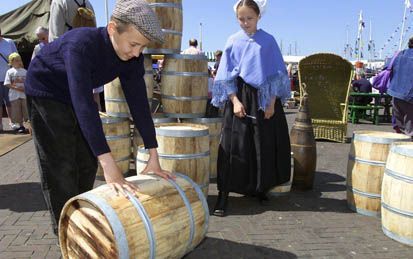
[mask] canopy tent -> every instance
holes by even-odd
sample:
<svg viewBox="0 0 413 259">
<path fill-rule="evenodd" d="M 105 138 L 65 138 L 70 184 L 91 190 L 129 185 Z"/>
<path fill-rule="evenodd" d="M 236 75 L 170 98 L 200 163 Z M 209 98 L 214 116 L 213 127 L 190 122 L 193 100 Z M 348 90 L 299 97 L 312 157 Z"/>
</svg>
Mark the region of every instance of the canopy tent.
<svg viewBox="0 0 413 259">
<path fill-rule="evenodd" d="M 40 26 L 48 27 L 48 22 L 50 15 L 50 7 L 52 0 L 33 0 L 28 3 L 18 8 L 0 16 L 0 25 L 2 36 L 12 39 L 15 41 L 18 50 L 23 60 L 25 67 L 29 65 L 33 49 L 38 42 L 35 32 L 36 28 Z"/>
<path fill-rule="evenodd" d="M 27 47 L 32 48 L 32 44 L 37 41 L 35 31 L 38 26 L 43 26 L 48 27 L 48 22 L 50 15 L 50 5 L 53 0 L 33 0 L 28 3 L 18 8 L 0 16 L 0 26 L 2 34 L 4 37 L 13 39 L 19 47 L 19 51 Z"/>
</svg>

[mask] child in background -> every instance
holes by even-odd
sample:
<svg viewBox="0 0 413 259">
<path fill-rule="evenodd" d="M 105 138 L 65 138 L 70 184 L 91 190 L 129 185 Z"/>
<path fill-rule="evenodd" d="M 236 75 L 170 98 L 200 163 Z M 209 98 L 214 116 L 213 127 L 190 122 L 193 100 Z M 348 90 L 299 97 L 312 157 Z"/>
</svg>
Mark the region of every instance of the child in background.
<svg viewBox="0 0 413 259">
<path fill-rule="evenodd" d="M 24 84 L 26 76 L 26 71 L 23 67 L 23 63 L 21 57 L 18 53 L 15 52 L 9 55 L 9 63 L 11 67 L 6 73 L 4 84 L 6 87 L 10 88 L 9 97 L 12 109 L 11 116 L 11 122 L 18 127 L 15 132 L 22 133 L 26 132 L 23 122 L 28 120 L 28 116 L 26 102 L 26 97 L 24 93 Z"/>
</svg>

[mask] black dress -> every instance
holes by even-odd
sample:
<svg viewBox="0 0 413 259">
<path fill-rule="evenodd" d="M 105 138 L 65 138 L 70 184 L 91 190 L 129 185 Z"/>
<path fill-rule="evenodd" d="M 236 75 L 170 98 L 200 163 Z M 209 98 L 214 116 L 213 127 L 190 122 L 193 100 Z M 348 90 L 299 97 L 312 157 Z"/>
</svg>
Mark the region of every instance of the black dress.
<svg viewBox="0 0 413 259">
<path fill-rule="evenodd" d="M 227 101 L 224 111 L 224 118 L 221 138 L 218 155 L 218 162 L 217 166 L 218 174 L 217 182 L 219 191 L 230 192 L 234 192 L 247 195 L 255 195 L 259 193 L 265 193 L 277 185 L 287 182 L 290 178 L 290 156 L 291 151 L 287 121 L 280 100 L 277 98 L 275 105 L 275 114 L 269 119 L 264 119 L 264 112 L 258 109 L 258 91 L 238 77 L 237 82 L 238 89 L 237 96 L 243 105 L 247 114 L 256 117 L 256 119 L 248 118 L 239 118 L 233 114 L 233 105 L 231 101 Z"/>
</svg>

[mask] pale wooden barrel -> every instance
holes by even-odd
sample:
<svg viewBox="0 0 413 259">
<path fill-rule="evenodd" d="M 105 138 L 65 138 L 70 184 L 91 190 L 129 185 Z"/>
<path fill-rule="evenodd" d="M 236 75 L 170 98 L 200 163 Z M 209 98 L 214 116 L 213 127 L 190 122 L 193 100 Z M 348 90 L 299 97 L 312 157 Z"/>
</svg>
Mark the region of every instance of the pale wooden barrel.
<svg viewBox="0 0 413 259">
<path fill-rule="evenodd" d="M 387 236 L 397 241 L 407 245 L 413 246 L 413 143 L 393 143 L 387 160 L 382 188 L 382 204 L 381 208 L 382 218 L 382 229 Z"/>
<path fill-rule="evenodd" d="M 147 0 L 147 1 L 156 14 L 160 22 L 162 30 L 165 36 L 165 41 L 163 44 L 155 43 L 150 43 L 144 51 L 144 53 L 151 54 L 169 54 L 180 53 L 181 49 L 181 45 L 183 24 L 183 17 L 182 0 Z"/>
<path fill-rule="evenodd" d="M 387 132 L 373 131 L 354 131 L 347 168 L 347 203 L 349 208 L 361 214 L 369 216 L 380 216 L 381 200 L 381 191 L 383 175 L 388 154 L 392 143 L 399 141 L 410 141 L 410 138 L 405 135 Z"/>
<path fill-rule="evenodd" d="M 119 78 L 116 78 L 111 82 L 105 85 L 104 88 L 105 104 L 106 112 L 109 116 L 125 118 L 129 118 L 130 117 L 130 113 L 129 108 L 124 95 Z"/>
<path fill-rule="evenodd" d="M 147 95 L 149 103 L 150 108 L 152 104 L 152 103 L 154 88 L 155 82 L 153 76 L 154 78 L 154 75 L 152 67 L 152 59 L 150 55 L 145 55 L 144 58 L 144 63 L 145 71 L 144 80 L 146 85 Z"/>
<path fill-rule="evenodd" d="M 209 130 L 210 155 L 210 179 L 216 179 L 217 177 L 217 165 L 218 151 L 221 133 L 222 126 L 222 122 L 223 118 L 221 117 L 217 117 L 215 118 L 200 118 L 188 119 L 182 120 L 185 122 L 205 125 L 208 126 Z"/>
<path fill-rule="evenodd" d="M 135 160 L 137 153 L 137 151 L 139 146 L 144 144 L 143 141 L 142 137 L 141 137 L 139 132 L 136 127 L 135 129 L 134 127 L 133 134 L 133 156 Z M 162 114 L 153 114 L 152 117 L 153 121 L 155 125 L 163 123 L 171 123 L 176 122 L 176 118 L 169 118 Z"/>
<path fill-rule="evenodd" d="M 90 191 L 76 196 L 68 201 L 63 208 L 59 224 L 59 240 L 63 258 L 117 258 L 121 259 L 138 258 L 181 258 L 196 247 L 205 237 L 208 228 L 209 218 L 209 211 L 207 202 L 199 187 L 188 177 L 178 173 L 176 181 L 163 179 L 154 176 L 142 175 L 126 178 L 132 183 L 139 188 L 139 193 L 134 195 L 127 191 L 127 198 L 121 195 L 117 196 L 107 184 Z"/>
<path fill-rule="evenodd" d="M 169 117 L 182 118 L 199 118 L 204 116 L 206 111 L 206 105 L 208 97 L 208 61 L 206 55 L 168 55 L 165 62 L 164 68 L 162 72 L 162 86 L 161 93 L 163 109 L 164 113 Z"/>
<path fill-rule="evenodd" d="M 276 197 L 288 195 L 290 193 L 294 175 L 294 156 L 293 158 L 294 153 L 292 151 L 291 154 L 291 161 L 290 180 L 286 183 L 276 186 L 271 190 L 269 191 L 269 195 L 272 196 Z"/>
<path fill-rule="evenodd" d="M 106 117 L 102 113 L 101 118 L 102 122 L 103 130 L 105 134 L 106 140 L 111 150 L 112 155 L 120 169 L 123 174 L 127 174 L 129 172 L 130 158 L 131 143 L 130 138 L 130 123 L 129 119 L 125 118 Z M 100 180 L 104 180 L 103 170 L 99 163 L 98 168 L 96 176 L 96 179 Z"/>
<path fill-rule="evenodd" d="M 158 152 L 160 164 L 163 169 L 175 172 L 180 172 L 188 176 L 196 182 L 204 192 L 206 197 L 208 193 L 210 160 L 208 127 L 202 125 L 183 123 L 167 123 L 163 124 L 159 124 L 155 126 L 158 145 Z M 137 154 L 136 163 L 137 175 L 145 169 L 149 157 L 149 153 L 143 146 L 139 146 Z"/>
</svg>

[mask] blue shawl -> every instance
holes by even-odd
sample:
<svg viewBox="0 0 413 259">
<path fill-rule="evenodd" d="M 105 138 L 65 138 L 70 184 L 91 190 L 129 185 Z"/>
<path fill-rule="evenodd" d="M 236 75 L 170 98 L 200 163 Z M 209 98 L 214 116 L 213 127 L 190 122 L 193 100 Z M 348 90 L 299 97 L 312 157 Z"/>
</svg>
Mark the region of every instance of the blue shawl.
<svg viewBox="0 0 413 259">
<path fill-rule="evenodd" d="M 245 82 L 258 90 L 259 105 L 259 109 L 264 110 L 270 103 L 272 97 L 276 96 L 284 103 L 290 96 L 290 84 L 285 64 L 281 53 L 277 43 L 273 36 L 260 29 L 251 38 L 242 30 L 236 33 L 229 38 L 222 56 L 212 92 L 212 99 L 211 103 L 215 106 L 222 107 L 228 99 L 229 95 L 237 92 L 236 80 L 240 76 Z"/>
</svg>

